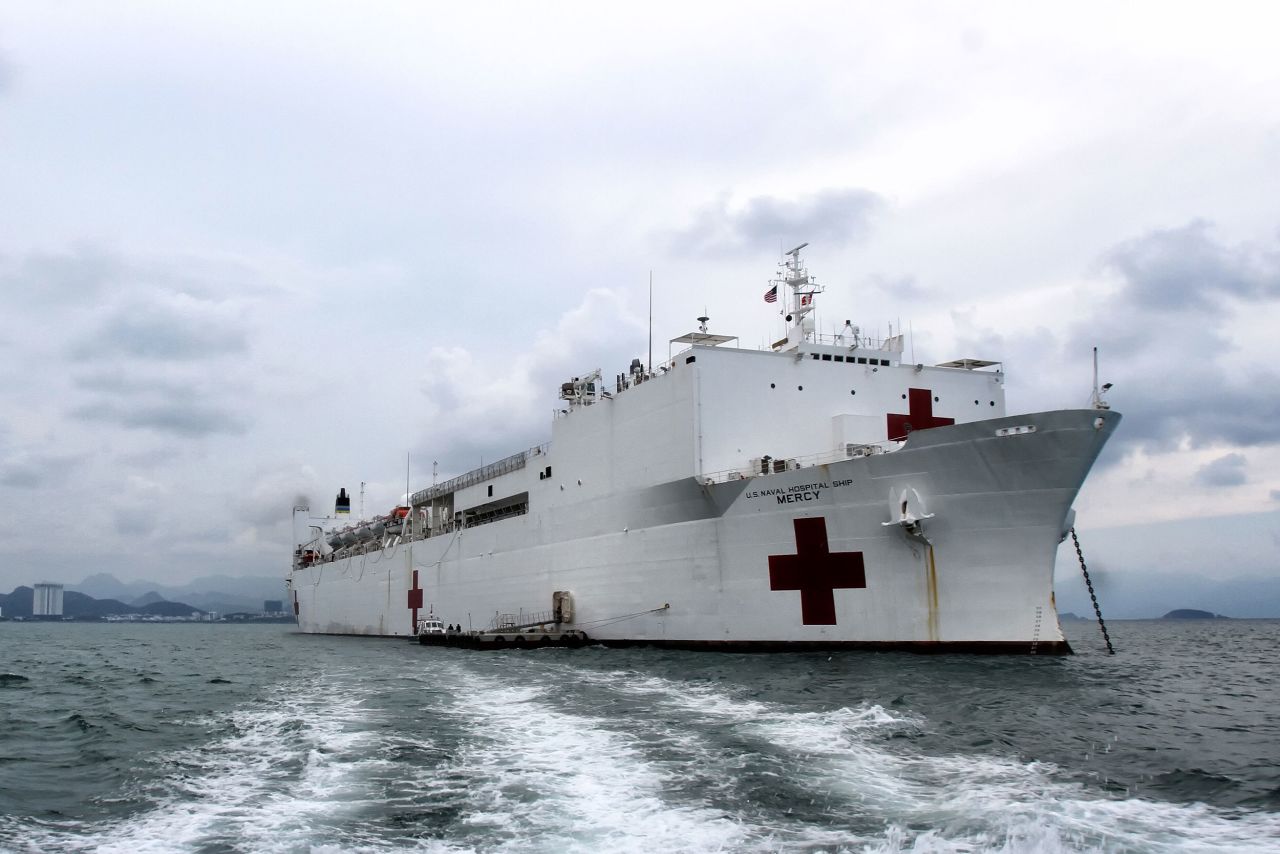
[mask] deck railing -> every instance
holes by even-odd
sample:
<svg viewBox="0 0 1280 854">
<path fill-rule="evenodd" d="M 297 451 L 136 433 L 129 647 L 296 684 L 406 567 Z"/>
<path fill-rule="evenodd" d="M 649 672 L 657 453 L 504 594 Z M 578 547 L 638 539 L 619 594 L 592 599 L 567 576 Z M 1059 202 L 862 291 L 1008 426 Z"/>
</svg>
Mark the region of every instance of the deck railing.
<svg viewBox="0 0 1280 854">
<path fill-rule="evenodd" d="M 844 461 L 861 457 L 894 452 L 904 444 L 898 441 L 883 441 L 876 443 L 861 444 L 850 443 L 839 449 L 814 454 L 783 458 L 760 458 L 759 463 L 754 465 L 750 462 L 741 467 L 706 473 L 700 476 L 699 480 L 707 485 L 770 475 Z"/>
</svg>

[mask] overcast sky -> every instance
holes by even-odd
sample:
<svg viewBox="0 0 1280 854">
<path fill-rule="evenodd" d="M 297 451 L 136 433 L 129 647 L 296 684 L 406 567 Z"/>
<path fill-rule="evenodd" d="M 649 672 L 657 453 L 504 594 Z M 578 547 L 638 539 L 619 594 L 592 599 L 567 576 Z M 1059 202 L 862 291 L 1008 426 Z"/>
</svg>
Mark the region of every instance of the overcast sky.
<svg viewBox="0 0 1280 854">
<path fill-rule="evenodd" d="M 385 512 L 404 491 L 406 453 L 414 489 L 430 482 L 433 459 L 444 477 L 546 440 L 557 382 L 600 366 L 610 376 L 647 351 L 647 286 L 653 270 L 656 357 L 706 309 L 713 329 L 755 346 L 779 336 L 781 321 L 761 299 L 780 249 L 807 239 L 809 268 L 829 285 L 818 315 L 823 326 L 910 324 L 917 361 L 972 357 L 1005 361 L 1011 412 L 1088 404 L 1092 345 L 1126 421 L 1077 504 L 1080 534 L 1111 573 L 1280 574 L 1280 9 L 1274 4 L 773 4 L 9 3 L 0 10 L 0 590 L 45 579 L 73 583 L 94 572 L 174 582 L 205 574 L 283 575 L 290 555 L 290 506 L 329 507 L 336 488 L 368 482 L 366 509 Z M 1149 544 L 1136 533 L 1171 521 L 1174 541 Z"/>
</svg>

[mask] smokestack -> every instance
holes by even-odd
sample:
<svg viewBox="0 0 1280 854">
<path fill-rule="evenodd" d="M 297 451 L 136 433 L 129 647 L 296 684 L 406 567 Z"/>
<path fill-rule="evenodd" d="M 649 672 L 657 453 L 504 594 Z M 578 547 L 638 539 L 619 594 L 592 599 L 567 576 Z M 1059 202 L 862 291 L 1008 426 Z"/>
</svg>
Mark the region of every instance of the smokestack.
<svg viewBox="0 0 1280 854">
<path fill-rule="evenodd" d="M 350 499 L 345 488 L 341 488 L 336 498 L 335 505 L 335 516 L 350 516 Z"/>
</svg>

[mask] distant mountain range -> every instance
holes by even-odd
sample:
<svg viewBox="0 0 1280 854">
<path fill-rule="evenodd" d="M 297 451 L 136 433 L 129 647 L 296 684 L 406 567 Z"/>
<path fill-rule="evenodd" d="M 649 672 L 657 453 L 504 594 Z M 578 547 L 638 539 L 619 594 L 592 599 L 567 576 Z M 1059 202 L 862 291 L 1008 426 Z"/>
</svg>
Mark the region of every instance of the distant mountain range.
<svg viewBox="0 0 1280 854">
<path fill-rule="evenodd" d="M 264 601 L 286 599 L 285 579 L 278 577 L 241 577 L 221 575 L 201 577 L 179 585 L 165 585 L 150 581 L 122 582 L 110 574 L 100 573 L 88 577 L 78 584 L 67 585 L 68 592 L 73 590 L 100 599 L 115 599 L 137 605 L 144 605 L 162 600 L 187 603 L 197 609 L 208 612 L 229 613 L 243 612 L 256 613 L 262 611 Z"/>
<path fill-rule="evenodd" d="M 130 605 L 116 599 L 99 599 L 71 590 L 65 590 L 63 602 L 63 616 L 70 618 L 99 618 L 109 616 L 130 614 L 169 617 L 189 617 L 193 612 L 204 612 L 186 603 L 161 600 L 150 601 L 142 605 Z M 0 594 L 0 608 L 6 618 L 28 618 L 33 616 L 33 587 L 21 586 L 8 594 Z"/>
<path fill-rule="evenodd" d="M 87 618 L 132 614 L 163 616 L 190 616 L 193 612 L 240 613 L 261 613 L 266 601 L 285 601 L 287 592 L 282 578 L 217 576 L 206 576 L 178 586 L 168 586 L 149 581 L 121 582 L 110 574 L 102 573 L 88 577 L 79 584 L 67 585 L 64 591 L 64 617 Z M 31 617 L 33 608 L 33 588 L 21 585 L 8 594 L 0 593 L 0 612 L 6 617 Z"/>
</svg>

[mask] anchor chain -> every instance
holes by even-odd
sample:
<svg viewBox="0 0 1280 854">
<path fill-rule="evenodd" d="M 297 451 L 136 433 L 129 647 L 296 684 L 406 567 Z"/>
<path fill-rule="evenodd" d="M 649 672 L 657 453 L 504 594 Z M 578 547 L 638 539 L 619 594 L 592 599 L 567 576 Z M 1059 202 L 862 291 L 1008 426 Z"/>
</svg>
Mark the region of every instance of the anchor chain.
<svg viewBox="0 0 1280 854">
<path fill-rule="evenodd" d="M 1114 655 L 1115 651 L 1111 642 L 1087 568 L 1078 537 L 1073 526 L 1070 532 L 1086 584 L 1109 655 Z"/>
</svg>

